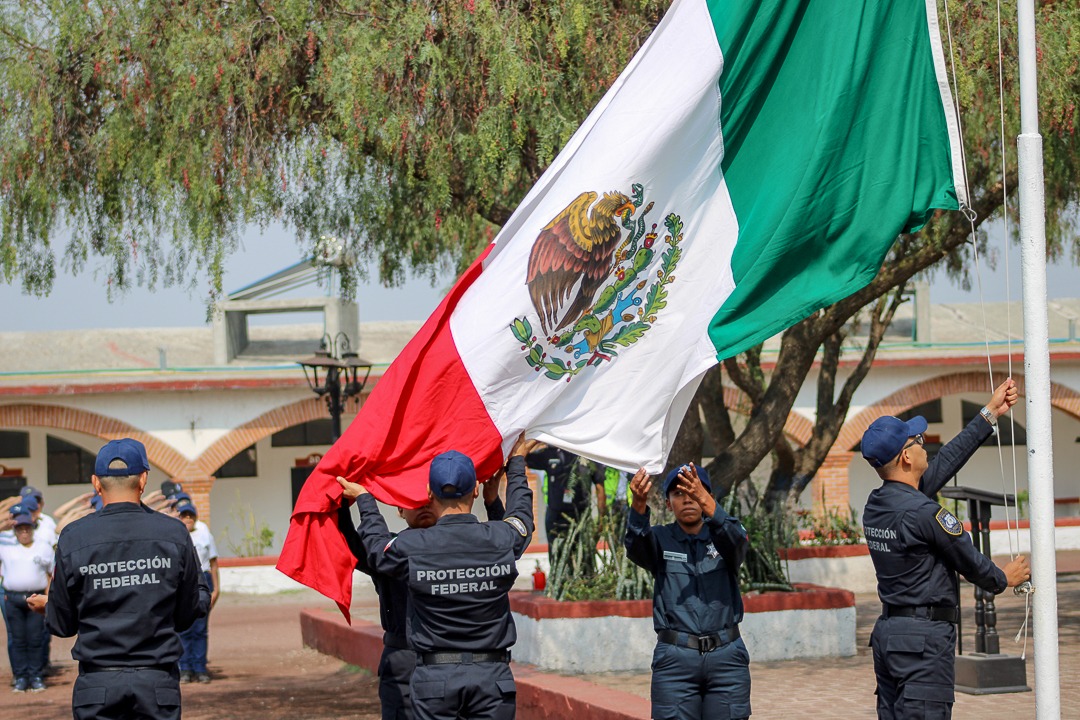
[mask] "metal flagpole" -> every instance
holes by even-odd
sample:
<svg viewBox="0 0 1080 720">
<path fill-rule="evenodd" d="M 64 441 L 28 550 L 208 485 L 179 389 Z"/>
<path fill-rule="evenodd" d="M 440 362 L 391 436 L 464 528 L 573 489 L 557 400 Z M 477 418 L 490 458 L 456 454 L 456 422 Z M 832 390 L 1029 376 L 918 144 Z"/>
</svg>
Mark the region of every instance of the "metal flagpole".
<svg viewBox="0 0 1080 720">
<path fill-rule="evenodd" d="M 1054 534 L 1054 500 L 1046 280 L 1045 208 L 1042 147 L 1038 126 L 1035 15 L 1034 0 L 1021 0 L 1018 4 L 1018 15 L 1021 133 L 1018 138 L 1019 202 L 1023 287 L 1025 390 L 1026 404 L 1032 581 L 1036 591 L 1032 594 L 1036 709 L 1036 720 L 1060 720 L 1060 703 L 1055 541 Z"/>
</svg>

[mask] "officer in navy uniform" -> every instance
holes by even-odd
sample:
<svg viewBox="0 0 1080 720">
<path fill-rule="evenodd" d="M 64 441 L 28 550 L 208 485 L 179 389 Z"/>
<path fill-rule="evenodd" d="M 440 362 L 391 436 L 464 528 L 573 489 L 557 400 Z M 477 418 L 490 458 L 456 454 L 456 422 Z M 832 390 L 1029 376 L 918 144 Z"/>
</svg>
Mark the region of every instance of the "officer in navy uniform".
<svg viewBox="0 0 1080 720">
<path fill-rule="evenodd" d="M 338 516 L 339 526 L 357 562 L 356 569 L 370 576 L 379 597 L 381 623 L 384 630 L 383 649 L 378 669 L 380 702 L 383 720 L 412 720 L 414 716 L 409 690 L 410 681 L 416 667 L 416 653 L 407 646 L 406 629 L 408 586 L 404 580 L 377 572 L 371 568 L 351 516 L 348 504 L 343 503 Z M 502 521 L 506 510 L 498 494 L 503 473 L 501 472 L 483 485 L 483 495 L 488 521 Z M 409 528 L 421 529 L 431 527 L 437 520 L 430 502 L 418 509 L 399 509 L 399 514 L 406 522 Z"/>
<path fill-rule="evenodd" d="M 429 495 L 439 520 L 428 529 L 407 529 L 392 538 L 373 498 L 360 486 L 339 477 L 346 499 L 356 498 L 362 520 L 358 529 L 371 569 L 406 582 L 409 594 L 407 634 L 408 646 L 417 653 L 417 666 L 410 687 L 414 716 L 420 720 L 469 718 L 473 720 L 514 718 L 517 692 L 509 665 L 511 647 L 517 639 L 508 597 L 517 576 L 516 563 L 528 545 L 533 531 L 532 493 L 527 484 L 524 456 L 535 443 L 519 437 L 507 465 L 506 516 L 503 521 L 480 522 L 470 511 L 478 490 L 474 465 L 467 456 L 452 450 L 434 457 L 429 472 Z"/>
<path fill-rule="evenodd" d="M 630 482 L 632 500 L 624 543 L 630 560 L 655 575 L 653 624 L 658 640 L 652 662 L 651 702 L 653 719 L 732 720 L 751 716 L 749 655 L 738 628 L 744 614 L 737 575 L 750 543 L 743 524 L 719 507 L 712 495 L 707 472 L 691 464 L 673 469 L 665 478 L 662 490 L 676 521 L 665 526 L 650 526 L 647 498 L 653 482 L 641 468 Z"/>
<path fill-rule="evenodd" d="M 46 621 L 53 635 L 68 637 L 78 634 L 71 656 L 79 662 L 79 675 L 74 684 L 72 707 L 75 720 L 147 719 L 164 720 L 181 717 L 178 661 L 183 648 L 178 634 L 208 612 L 210 597 L 189 532 L 179 520 L 154 511 L 140 503 L 150 469 L 143 444 L 128 438 L 108 442 L 97 455 L 92 483 L 104 501 L 101 511 L 75 521 L 64 529 L 57 545 L 55 575 L 47 596 L 33 596 L 34 606 L 46 613 Z"/>
<path fill-rule="evenodd" d="M 954 696 L 954 658 L 959 599 L 953 573 L 959 573 L 978 587 L 997 594 L 1030 578 L 1028 561 L 1022 555 L 1001 568 L 975 549 L 959 520 L 932 499 L 992 433 L 998 418 L 1017 402 L 1018 392 L 1011 377 L 996 389 L 990 401 L 971 422 L 928 463 L 923 434 L 929 425 L 920 415 L 906 422 L 891 416 L 880 417 L 864 432 L 860 451 L 884 482 L 871 492 L 863 512 L 864 531 L 878 581 L 878 592 L 883 608 L 871 636 L 876 677 L 878 718 L 890 720 L 945 719 L 950 718 Z"/>
<path fill-rule="evenodd" d="M 604 467 L 568 451 L 552 446 L 539 446 L 527 455 L 526 464 L 530 469 L 545 471 L 547 478 L 546 496 L 547 501 L 544 519 L 545 533 L 550 551 L 554 549 L 555 541 L 566 534 L 572 522 L 588 510 L 592 485 L 597 486 L 597 500 L 599 513 L 606 511 Z"/>
</svg>

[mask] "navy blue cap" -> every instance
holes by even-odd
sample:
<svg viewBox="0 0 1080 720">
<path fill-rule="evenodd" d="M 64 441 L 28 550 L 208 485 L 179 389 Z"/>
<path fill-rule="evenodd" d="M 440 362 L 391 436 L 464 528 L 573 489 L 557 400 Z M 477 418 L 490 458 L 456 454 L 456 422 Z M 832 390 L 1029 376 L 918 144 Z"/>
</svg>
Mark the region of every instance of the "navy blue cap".
<svg viewBox="0 0 1080 720">
<path fill-rule="evenodd" d="M 23 513 L 21 514 L 14 515 L 14 522 L 15 526 L 24 525 L 34 525 L 34 521 L 31 515 Z"/>
<path fill-rule="evenodd" d="M 9 511 L 12 516 L 24 514 L 28 514 L 32 511 L 27 508 L 25 502 L 19 502 L 9 508 Z"/>
<path fill-rule="evenodd" d="M 916 416 L 906 422 L 894 416 L 882 416 L 875 420 L 864 432 L 861 443 L 861 453 L 872 467 L 878 468 L 882 467 L 898 456 L 907 443 L 908 439 L 926 431 L 929 423 L 921 416 Z"/>
<path fill-rule="evenodd" d="M 172 499 L 182 492 L 183 492 L 182 484 L 171 480 L 166 480 L 161 483 L 160 488 L 161 493 L 168 499 Z"/>
<path fill-rule="evenodd" d="M 672 469 L 665 478 L 663 485 L 663 495 L 666 498 L 672 487 L 678 479 L 679 473 L 682 468 L 687 466 L 678 466 Z M 703 467 L 697 467 L 698 476 L 701 483 L 708 492 L 712 493 L 710 479 L 708 473 Z"/>
<path fill-rule="evenodd" d="M 178 492 L 169 498 L 174 505 L 175 506 L 184 503 L 192 503 L 193 501 L 190 495 L 184 492 Z"/>
<path fill-rule="evenodd" d="M 148 472 L 150 468 L 145 448 L 141 442 L 128 438 L 109 441 L 98 453 L 96 458 L 94 475 L 98 477 L 139 475 L 144 472 Z M 110 469 L 110 465 L 115 461 L 122 461 L 126 467 Z"/>
<path fill-rule="evenodd" d="M 429 486 L 434 496 L 443 499 L 453 499 L 460 498 L 472 493 L 476 485 L 476 474 L 474 464 L 469 457 L 457 451 L 450 450 L 437 456 L 432 460 L 429 472 Z M 444 490 L 448 485 L 452 490 Z"/>
<path fill-rule="evenodd" d="M 18 504 L 14 505 L 11 509 L 14 514 L 16 508 L 20 508 L 20 512 L 27 513 L 32 513 L 37 511 L 40 507 L 38 501 L 34 496 L 30 495 L 31 496 L 24 496 Z"/>
<path fill-rule="evenodd" d="M 39 503 L 43 501 L 43 495 L 41 491 L 31 486 L 25 486 L 19 490 L 22 497 L 31 496 L 35 497 Z"/>
<path fill-rule="evenodd" d="M 189 497 L 176 503 L 174 507 L 175 511 L 179 514 L 186 513 L 191 513 L 197 517 L 198 513 L 197 509 L 193 502 Z"/>
</svg>

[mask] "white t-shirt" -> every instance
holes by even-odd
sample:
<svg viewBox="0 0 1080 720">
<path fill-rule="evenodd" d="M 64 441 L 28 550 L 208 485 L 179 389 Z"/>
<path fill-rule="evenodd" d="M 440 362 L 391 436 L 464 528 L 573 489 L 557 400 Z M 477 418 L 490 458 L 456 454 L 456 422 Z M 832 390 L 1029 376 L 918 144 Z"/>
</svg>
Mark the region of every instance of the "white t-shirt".
<svg viewBox="0 0 1080 720">
<path fill-rule="evenodd" d="M 3 588 L 13 592 L 40 592 L 46 588 L 54 569 L 55 551 L 51 545 L 36 538 L 29 548 L 20 544 L 0 546 L 0 574 L 3 578 Z"/>
<path fill-rule="evenodd" d="M 200 567 L 203 572 L 210 572 L 210 561 L 219 557 L 214 539 L 207 525 L 200 520 L 196 520 L 195 527 L 191 534 L 191 538 L 197 552 L 200 563 Z"/>
</svg>

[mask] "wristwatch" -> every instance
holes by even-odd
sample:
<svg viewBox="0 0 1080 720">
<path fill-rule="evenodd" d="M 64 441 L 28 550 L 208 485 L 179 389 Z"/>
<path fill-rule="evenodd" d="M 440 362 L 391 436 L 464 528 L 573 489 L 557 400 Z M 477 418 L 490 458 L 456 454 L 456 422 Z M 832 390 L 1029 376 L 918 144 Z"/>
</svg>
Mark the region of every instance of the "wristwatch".
<svg viewBox="0 0 1080 720">
<path fill-rule="evenodd" d="M 980 415 L 992 426 L 997 426 L 997 418 L 995 414 L 986 407 L 980 408 Z"/>
</svg>

